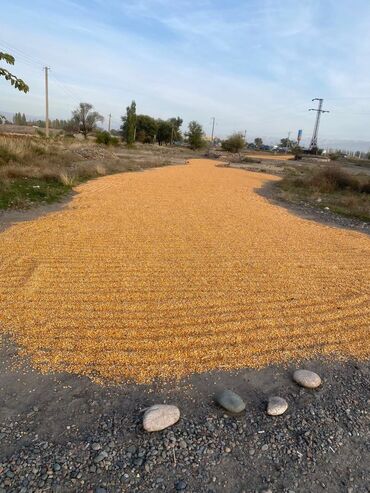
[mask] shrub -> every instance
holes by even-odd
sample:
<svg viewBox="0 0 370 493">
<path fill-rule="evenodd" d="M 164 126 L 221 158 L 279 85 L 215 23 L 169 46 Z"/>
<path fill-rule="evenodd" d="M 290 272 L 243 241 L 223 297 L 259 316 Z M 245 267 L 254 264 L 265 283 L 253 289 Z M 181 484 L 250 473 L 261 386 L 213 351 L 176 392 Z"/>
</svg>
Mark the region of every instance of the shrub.
<svg viewBox="0 0 370 493">
<path fill-rule="evenodd" d="M 17 161 L 17 155 L 9 150 L 8 148 L 4 146 L 0 146 L 0 164 L 3 163 L 8 163 L 11 161 Z"/>
<path fill-rule="evenodd" d="M 240 152 L 243 148 L 245 145 L 245 140 L 243 134 L 239 133 L 234 133 L 225 140 L 222 143 L 222 149 L 228 152 L 235 153 Z"/>
<path fill-rule="evenodd" d="M 330 153 L 329 155 L 329 159 L 332 161 L 337 161 L 341 156 L 341 154 L 337 152 L 335 153 Z"/>
<path fill-rule="evenodd" d="M 370 194 L 370 179 L 368 180 L 364 183 L 361 186 L 361 192 L 363 193 Z"/>
<path fill-rule="evenodd" d="M 96 136 L 96 141 L 98 144 L 111 145 L 115 145 L 115 146 L 119 144 L 119 141 L 117 137 L 113 136 L 107 131 L 101 131 L 103 132 L 98 132 Z"/>
<path fill-rule="evenodd" d="M 311 179 L 311 185 L 316 188 L 323 192 L 330 192 L 348 189 L 355 191 L 360 191 L 360 185 L 359 181 L 348 173 L 343 170 L 338 169 L 327 168 L 321 171 L 320 171 L 314 175 Z"/>
</svg>

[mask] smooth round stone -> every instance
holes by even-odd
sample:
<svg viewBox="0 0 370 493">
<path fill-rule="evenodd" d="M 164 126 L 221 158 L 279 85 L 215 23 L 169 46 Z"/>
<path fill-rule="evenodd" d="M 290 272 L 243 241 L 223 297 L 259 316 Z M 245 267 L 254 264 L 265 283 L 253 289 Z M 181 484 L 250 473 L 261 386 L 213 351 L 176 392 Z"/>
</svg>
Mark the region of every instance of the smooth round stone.
<svg viewBox="0 0 370 493">
<path fill-rule="evenodd" d="M 276 396 L 274 396 L 269 398 L 267 408 L 267 414 L 271 416 L 277 416 L 281 415 L 288 409 L 288 405 L 287 401 L 283 398 Z"/>
<path fill-rule="evenodd" d="M 320 376 L 314 372 L 307 370 L 296 370 L 293 375 L 293 379 L 295 382 L 303 387 L 312 389 L 320 386 L 322 382 Z"/>
<path fill-rule="evenodd" d="M 237 394 L 230 390 L 225 390 L 215 395 L 215 401 L 221 406 L 228 411 L 232 413 L 240 413 L 245 410 L 245 404 L 241 397 Z"/>
<path fill-rule="evenodd" d="M 179 420 L 180 416 L 180 410 L 176 406 L 172 405 L 167 405 L 160 404 L 152 406 L 145 411 L 143 418 L 143 426 L 145 430 L 149 432 L 160 431 L 175 424 Z"/>
</svg>

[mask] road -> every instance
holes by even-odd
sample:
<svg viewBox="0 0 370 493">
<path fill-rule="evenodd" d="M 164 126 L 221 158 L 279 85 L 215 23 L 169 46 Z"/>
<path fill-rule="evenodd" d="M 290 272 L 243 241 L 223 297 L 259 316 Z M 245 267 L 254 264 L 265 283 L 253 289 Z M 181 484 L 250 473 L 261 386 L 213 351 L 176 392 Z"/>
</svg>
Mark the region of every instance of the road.
<svg viewBox="0 0 370 493">
<path fill-rule="evenodd" d="M 333 228 L 299 218 L 259 196 L 255 190 L 277 177 L 221 167 L 210 160 L 192 160 L 189 165 L 168 167 L 140 173 L 127 173 L 104 177 L 81 185 L 67 208 L 32 221 L 15 225 L 0 234 L 0 330 L 11 335 L 35 368 L 43 371 L 60 370 L 86 375 L 98 381 L 121 381 L 127 377 L 142 382 L 222 368 L 260 367 L 268 364 L 335 354 L 364 358 L 368 357 L 370 245 L 369 238 L 361 233 Z"/>
</svg>

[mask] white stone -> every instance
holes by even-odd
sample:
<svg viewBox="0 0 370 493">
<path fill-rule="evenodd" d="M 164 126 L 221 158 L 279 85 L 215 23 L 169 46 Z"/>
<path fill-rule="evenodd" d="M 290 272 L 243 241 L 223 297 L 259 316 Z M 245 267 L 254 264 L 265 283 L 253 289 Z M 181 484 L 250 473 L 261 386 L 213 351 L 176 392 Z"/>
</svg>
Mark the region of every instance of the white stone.
<svg viewBox="0 0 370 493">
<path fill-rule="evenodd" d="M 167 405 L 160 404 L 152 406 L 145 411 L 143 418 L 143 426 L 145 430 L 149 432 L 160 431 L 174 424 L 179 420 L 180 416 L 180 410 L 176 406 L 172 405 Z"/>
<path fill-rule="evenodd" d="M 274 396 L 269 398 L 267 408 L 267 414 L 271 416 L 276 416 L 281 415 L 288 409 L 288 405 L 287 401 L 283 398 L 276 396 Z"/>
<path fill-rule="evenodd" d="M 319 387 L 321 384 L 321 379 L 319 375 L 314 372 L 307 370 L 296 370 L 293 375 L 293 380 L 298 384 L 306 388 L 311 388 L 311 389 Z"/>
</svg>

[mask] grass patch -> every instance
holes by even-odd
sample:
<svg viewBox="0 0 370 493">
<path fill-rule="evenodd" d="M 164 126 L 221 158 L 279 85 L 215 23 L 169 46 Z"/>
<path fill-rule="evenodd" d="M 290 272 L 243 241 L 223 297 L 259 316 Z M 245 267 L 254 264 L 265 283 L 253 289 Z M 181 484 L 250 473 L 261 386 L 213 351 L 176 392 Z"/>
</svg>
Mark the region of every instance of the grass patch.
<svg viewBox="0 0 370 493">
<path fill-rule="evenodd" d="M 144 148 L 132 151 L 127 155 L 120 155 L 126 148 L 114 141 L 114 145 L 105 146 L 91 141 L 78 142 L 74 139 L 42 139 L 37 137 L 21 136 L 8 136 L 0 135 L 0 209 L 15 208 L 28 208 L 38 203 L 51 203 L 59 200 L 69 192 L 73 187 L 79 183 L 108 174 L 140 170 L 167 165 L 177 161 L 170 153 Z"/>
<path fill-rule="evenodd" d="M 302 167 L 298 169 L 290 169 L 281 181 L 276 183 L 279 191 L 279 197 L 286 201 L 294 203 L 300 203 L 303 201 L 322 209 L 328 207 L 332 211 L 345 216 L 352 217 L 365 221 L 370 221 L 370 180 L 368 176 L 364 175 L 353 175 L 340 168 L 334 168 L 329 166 L 313 170 L 308 167 Z"/>
<path fill-rule="evenodd" d="M 0 209 L 17 208 L 26 209 L 32 207 L 33 205 L 42 203 L 49 204 L 61 200 L 67 193 L 71 191 L 71 186 L 65 185 L 57 181 L 47 181 L 35 178 L 18 178 L 5 182 L 0 182 Z"/>
</svg>

